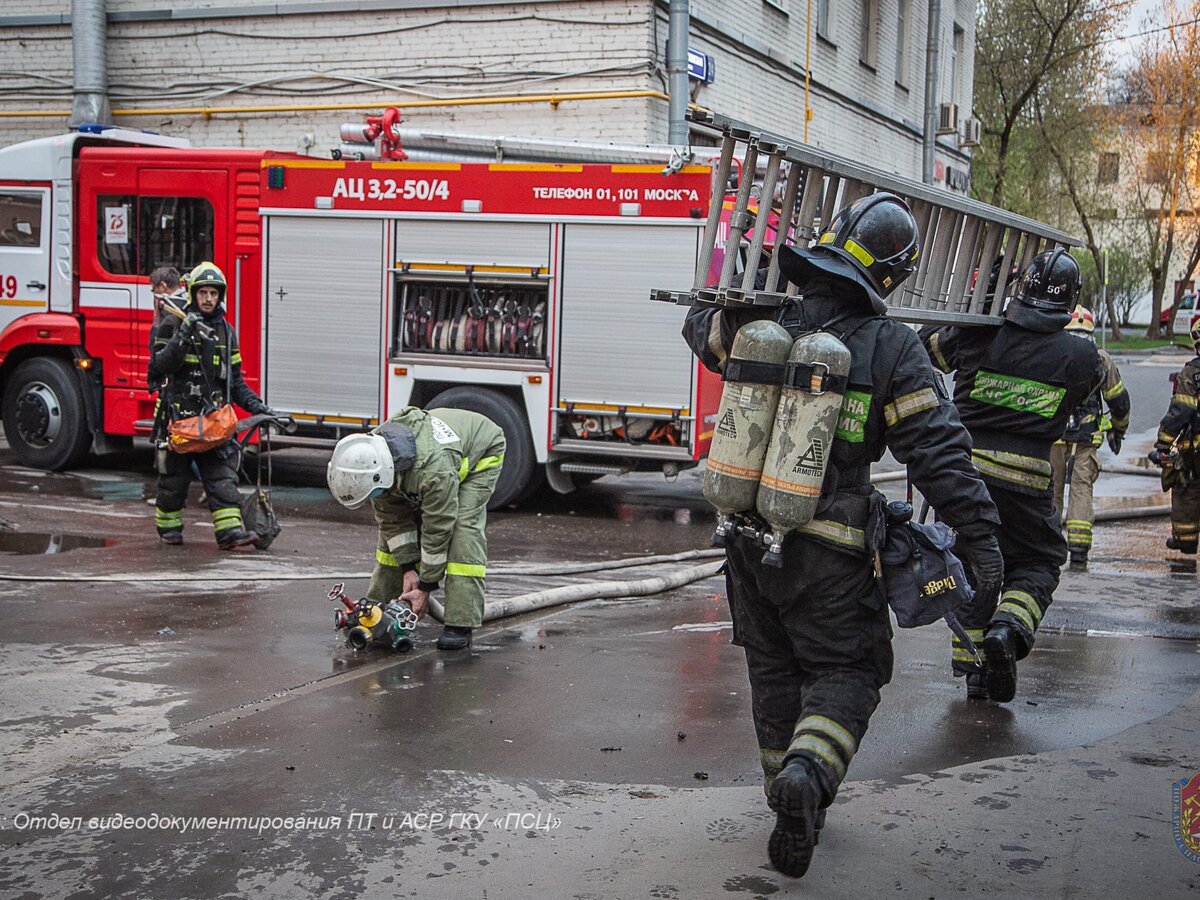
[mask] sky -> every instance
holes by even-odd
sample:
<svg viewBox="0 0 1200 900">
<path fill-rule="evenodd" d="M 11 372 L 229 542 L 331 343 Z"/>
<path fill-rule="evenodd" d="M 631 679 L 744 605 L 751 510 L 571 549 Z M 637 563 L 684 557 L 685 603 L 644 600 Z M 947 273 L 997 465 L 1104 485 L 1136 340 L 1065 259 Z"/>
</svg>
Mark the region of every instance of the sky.
<svg viewBox="0 0 1200 900">
<path fill-rule="evenodd" d="M 1131 35 L 1165 23 L 1164 4 L 1163 0 L 1136 0 L 1123 26 L 1118 29 L 1118 34 Z M 1130 68 L 1135 59 L 1138 47 L 1147 38 L 1141 37 L 1114 41 L 1110 48 L 1121 68 Z"/>
</svg>

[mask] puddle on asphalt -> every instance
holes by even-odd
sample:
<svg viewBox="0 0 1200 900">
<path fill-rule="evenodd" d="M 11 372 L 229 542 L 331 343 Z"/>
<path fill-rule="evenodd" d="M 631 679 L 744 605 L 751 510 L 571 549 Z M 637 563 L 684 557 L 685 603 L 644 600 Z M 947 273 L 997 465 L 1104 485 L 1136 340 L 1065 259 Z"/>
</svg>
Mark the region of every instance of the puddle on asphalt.
<svg viewBox="0 0 1200 900">
<path fill-rule="evenodd" d="M 82 548 L 111 547 L 116 541 L 111 538 L 100 538 L 66 534 L 22 532 L 0 532 L 0 555 L 43 555 L 63 553 Z"/>
</svg>

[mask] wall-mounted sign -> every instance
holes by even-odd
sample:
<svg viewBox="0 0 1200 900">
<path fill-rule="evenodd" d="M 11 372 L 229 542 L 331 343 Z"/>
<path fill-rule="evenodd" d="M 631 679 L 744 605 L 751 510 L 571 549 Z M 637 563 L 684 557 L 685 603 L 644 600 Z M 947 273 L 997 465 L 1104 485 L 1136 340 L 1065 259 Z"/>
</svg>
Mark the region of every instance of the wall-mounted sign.
<svg viewBox="0 0 1200 900">
<path fill-rule="evenodd" d="M 688 74 L 690 79 L 700 81 L 705 84 L 712 84 L 715 80 L 715 61 L 713 57 L 695 49 L 688 47 Z"/>
<path fill-rule="evenodd" d="M 934 181 L 943 181 L 948 188 L 965 193 L 969 192 L 971 180 L 969 171 L 946 165 L 942 160 L 935 160 L 934 171 Z"/>
</svg>

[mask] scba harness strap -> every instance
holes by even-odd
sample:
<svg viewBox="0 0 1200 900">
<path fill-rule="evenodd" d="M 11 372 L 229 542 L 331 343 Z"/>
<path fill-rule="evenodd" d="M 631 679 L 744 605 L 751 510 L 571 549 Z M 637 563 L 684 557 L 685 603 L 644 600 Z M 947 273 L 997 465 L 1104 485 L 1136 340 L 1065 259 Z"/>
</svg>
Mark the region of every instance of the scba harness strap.
<svg viewBox="0 0 1200 900">
<path fill-rule="evenodd" d="M 732 358 L 727 361 L 722 376 L 722 381 L 784 386 L 814 394 L 829 392 L 844 393 L 849 385 L 847 376 L 831 374 L 825 364 L 820 363 L 814 364 L 794 362 L 783 364 L 764 363 L 760 361 Z"/>
</svg>

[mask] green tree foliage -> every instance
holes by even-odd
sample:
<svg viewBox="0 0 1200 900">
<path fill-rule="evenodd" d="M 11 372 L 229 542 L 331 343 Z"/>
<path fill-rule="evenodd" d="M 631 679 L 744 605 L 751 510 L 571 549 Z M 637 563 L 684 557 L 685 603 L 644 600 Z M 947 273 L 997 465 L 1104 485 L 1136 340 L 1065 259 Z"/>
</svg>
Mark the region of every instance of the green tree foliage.
<svg viewBox="0 0 1200 900">
<path fill-rule="evenodd" d="M 1102 110 L 1109 62 L 1105 54 L 1106 40 L 1121 22 L 1130 4 L 1108 0 L 982 0 L 978 8 L 975 113 L 982 120 L 983 142 L 972 163 L 972 179 L 977 195 L 986 201 L 1059 226 L 1074 233 L 1083 232 L 1093 271 L 1101 264 L 1099 223 L 1114 216 L 1113 183 L 1098 163 L 1099 149 L 1115 136 L 1115 124 Z M 1110 306 L 1107 315 L 1119 340 L 1118 318 Z"/>
<path fill-rule="evenodd" d="M 1160 311 L 1179 302 L 1179 290 L 1167 298 L 1167 286 L 1177 254 L 1183 254 L 1183 280 L 1189 279 L 1200 261 L 1200 230 L 1197 226 L 1197 212 L 1200 202 L 1197 177 L 1200 172 L 1200 0 L 1166 0 L 1164 13 L 1171 27 L 1156 32 L 1140 53 L 1136 66 L 1125 80 L 1124 108 L 1120 110 L 1123 157 L 1130 161 L 1130 220 L 1139 233 L 1152 290 L 1152 311 L 1148 337 L 1158 337 Z"/>
</svg>

